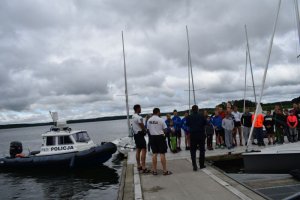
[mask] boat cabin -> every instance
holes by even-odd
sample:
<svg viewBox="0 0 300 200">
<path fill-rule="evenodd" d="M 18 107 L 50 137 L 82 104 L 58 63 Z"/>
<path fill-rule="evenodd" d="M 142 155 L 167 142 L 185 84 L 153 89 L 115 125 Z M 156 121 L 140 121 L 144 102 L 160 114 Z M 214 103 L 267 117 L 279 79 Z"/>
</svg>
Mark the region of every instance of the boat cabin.
<svg viewBox="0 0 300 200">
<path fill-rule="evenodd" d="M 86 130 L 78 130 L 74 131 L 70 128 L 65 125 L 65 126 L 61 127 L 57 126 L 53 127 L 51 127 L 50 131 L 46 132 L 47 133 L 42 134 L 43 143 L 42 144 L 40 153 L 36 155 L 49 155 L 65 153 L 75 152 L 85 150 L 95 146 L 94 142 L 91 140 Z"/>
</svg>

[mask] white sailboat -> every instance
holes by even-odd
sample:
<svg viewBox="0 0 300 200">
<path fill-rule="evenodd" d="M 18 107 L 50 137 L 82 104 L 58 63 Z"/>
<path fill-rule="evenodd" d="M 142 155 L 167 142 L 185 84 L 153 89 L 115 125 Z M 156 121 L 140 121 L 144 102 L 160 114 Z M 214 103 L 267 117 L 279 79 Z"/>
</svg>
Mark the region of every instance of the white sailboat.
<svg viewBox="0 0 300 200">
<path fill-rule="evenodd" d="M 300 150 L 299 143 L 291 143 L 273 147 L 263 149 L 257 152 L 253 152 L 249 150 L 250 139 L 253 132 L 254 124 L 253 122 L 251 129 L 246 152 L 243 153 L 244 167 L 246 172 L 251 173 L 275 173 L 279 172 L 280 173 L 285 172 L 283 173 L 288 173 L 292 170 L 300 168 Z M 254 121 L 255 122 L 259 113 L 261 113 L 261 108 L 260 104 L 262 99 L 267 73 L 271 52 L 272 48 L 273 40 L 275 34 L 281 2 L 281 0 L 279 0 L 277 13 L 275 22 L 272 36 L 270 42 L 268 55 L 262 81 L 262 86 L 261 91 L 258 102 L 256 108 L 255 114 Z M 297 13 L 298 7 L 297 0 L 295 0 L 295 7 L 297 18 L 299 23 L 299 13 Z M 300 33 L 299 36 L 300 39 Z"/>
<path fill-rule="evenodd" d="M 123 32 L 122 30 L 122 38 L 123 56 L 124 71 L 125 89 L 125 93 L 126 105 L 127 123 L 128 136 L 117 139 L 112 142 L 115 144 L 116 144 L 119 152 L 120 153 L 124 155 L 127 155 L 127 153 L 134 150 L 135 148 L 135 144 L 133 140 L 133 134 L 130 123 L 129 114 L 129 109 L 128 94 L 127 81 L 126 64 L 125 53 L 125 49 Z"/>
</svg>

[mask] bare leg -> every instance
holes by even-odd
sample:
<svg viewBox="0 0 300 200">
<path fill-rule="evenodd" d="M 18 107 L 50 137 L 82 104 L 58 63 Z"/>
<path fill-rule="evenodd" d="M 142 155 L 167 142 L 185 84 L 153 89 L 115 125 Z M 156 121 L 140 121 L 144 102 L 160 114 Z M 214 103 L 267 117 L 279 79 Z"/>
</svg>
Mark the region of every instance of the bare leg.
<svg viewBox="0 0 300 200">
<path fill-rule="evenodd" d="M 269 145 L 271 142 L 271 135 L 269 134 L 267 134 Z"/>
<path fill-rule="evenodd" d="M 163 171 L 166 172 L 167 170 L 166 165 L 166 161 L 165 154 L 160 154 L 161 164 L 162 162 Z"/>
<path fill-rule="evenodd" d="M 233 141 L 232 141 L 235 146 L 237 146 L 236 136 L 237 128 L 233 128 L 235 129 L 232 131 L 233 139 Z"/>
<path fill-rule="evenodd" d="M 137 166 L 140 167 L 141 165 L 140 161 L 140 157 L 141 149 L 137 148 L 136 151 L 136 158 Z"/>
<path fill-rule="evenodd" d="M 179 148 L 181 144 L 181 136 L 180 138 L 177 134 L 177 147 Z"/>
<path fill-rule="evenodd" d="M 141 161 L 142 169 L 145 169 L 145 165 L 146 155 L 146 149 L 141 149 Z"/>
<path fill-rule="evenodd" d="M 216 145 L 220 145 L 220 135 L 216 135 Z"/>
<path fill-rule="evenodd" d="M 242 139 L 242 133 L 240 125 L 238 128 L 240 142 L 240 146 L 243 146 Z"/>
<path fill-rule="evenodd" d="M 153 154 L 152 159 L 152 170 L 153 172 L 157 172 L 157 154 L 155 154 L 157 153 Z"/>
</svg>

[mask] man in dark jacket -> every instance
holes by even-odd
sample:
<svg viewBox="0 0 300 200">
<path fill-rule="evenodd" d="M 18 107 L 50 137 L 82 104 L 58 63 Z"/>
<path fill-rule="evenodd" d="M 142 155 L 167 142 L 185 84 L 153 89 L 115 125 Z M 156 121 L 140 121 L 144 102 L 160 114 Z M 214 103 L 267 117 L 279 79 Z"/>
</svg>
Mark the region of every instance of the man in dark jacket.
<svg viewBox="0 0 300 200">
<path fill-rule="evenodd" d="M 243 126 L 243 134 L 245 142 L 245 144 L 246 146 L 249 138 L 249 137 L 252 124 L 252 115 L 249 111 L 249 108 L 245 108 L 245 112 L 242 116 L 241 119 L 241 123 Z M 253 136 L 251 137 L 252 143 L 254 143 Z"/>
<path fill-rule="evenodd" d="M 197 171 L 196 156 L 197 145 L 200 149 L 200 154 L 199 159 L 200 169 L 205 168 L 204 162 L 205 160 L 205 126 L 207 122 L 207 121 L 203 115 L 199 114 L 197 105 L 193 105 L 195 106 L 192 106 L 192 113 L 187 119 L 187 125 L 190 129 L 190 143 L 191 150 L 190 148 L 191 158 L 192 162 L 194 171 Z"/>
</svg>

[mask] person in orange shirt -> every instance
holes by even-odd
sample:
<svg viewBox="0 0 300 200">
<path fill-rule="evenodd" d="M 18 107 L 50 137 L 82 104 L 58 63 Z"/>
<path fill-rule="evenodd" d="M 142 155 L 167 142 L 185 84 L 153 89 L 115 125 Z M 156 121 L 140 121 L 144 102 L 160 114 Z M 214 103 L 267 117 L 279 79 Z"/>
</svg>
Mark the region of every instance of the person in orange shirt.
<svg viewBox="0 0 300 200">
<path fill-rule="evenodd" d="M 298 124 L 298 120 L 296 116 L 295 115 L 294 111 L 292 111 L 294 110 L 290 111 L 290 115 L 287 118 L 287 124 L 289 129 L 289 133 L 290 141 L 292 142 L 296 142 L 298 138 L 298 134 L 296 128 Z"/>
<path fill-rule="evenodd" d="M 258 114 L 257 117 L 257 118 L 254 124 L 254 130 L 257 138 L 258 144 L 258 146 L 265 146 L 263 135 L 263 128 L 264 116 L 262 114 Z M 252 115 L 252 123 L 255 117 L 255 115 Z"/>
</svg>

